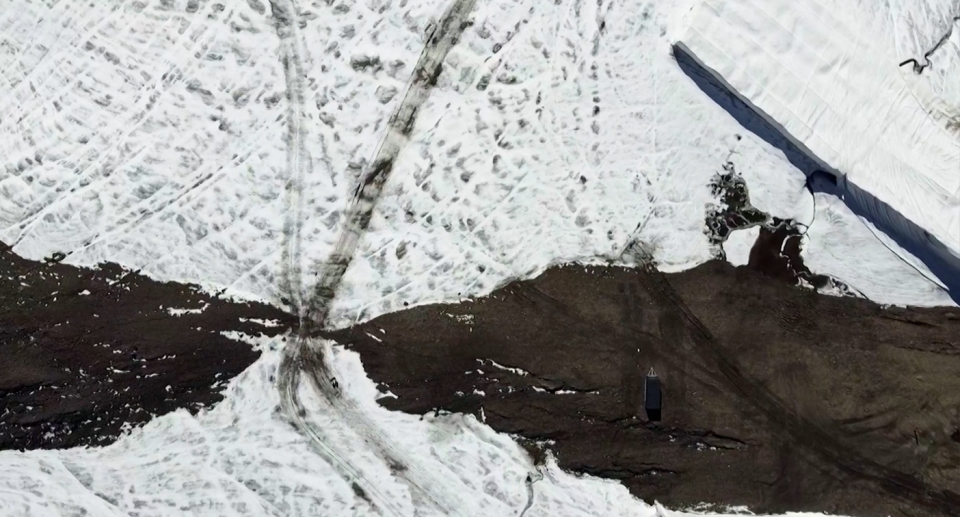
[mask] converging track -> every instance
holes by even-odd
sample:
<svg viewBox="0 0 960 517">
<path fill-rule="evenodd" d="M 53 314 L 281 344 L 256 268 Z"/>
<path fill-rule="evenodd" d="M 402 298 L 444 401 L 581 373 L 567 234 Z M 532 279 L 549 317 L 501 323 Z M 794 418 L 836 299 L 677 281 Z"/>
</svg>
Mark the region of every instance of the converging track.
<svg viewBox="0 0 960 517">
<path fill-rule="evenodd" d="M 315 394 L 332 408 L 409 485 L 415 502 L 430 505 L 445 515 L 472 515 L 472 511 L 461 511 L 458 497 L 427 470 L 415 468 L 410 459 L 378 432 L 377 427 L 349 397 L 344 397 L 335 375 L 326 360 L 329 354 L 329 343 L 314 336 L 324 328 L 333 301 L 356 252 L 397 157 L 415 123 L 418 111 L 427 99 L 442 69 L 442 63 L 466 27 L 476 0 L 453 0 L 428 36 L 426 44 L 396 109 L 345 211 L 337 243 L 330 256 L 315 273 L 317 283 L 310 293 L 304 293 L 300 257 L 302 184 L 310 160 L 301 129 L 303 98 L 302 44 L 298 31 L 297 8 L 294 0 L 271 0 L 278 32 L 283 44 L 283 62 L 288 90 L 288 147 L 287 218 L 284 229 L 281 287 L 285 296 L 297 307 L 301 323 L 298 335 L 285 351 L 278 378 L 283 410 L 292 423 L 362 496 L 381 513 L 402 515 L 396 504 L 388 499 L 338 452 L 324 442 L 322 429 L 311 422 L 299 391 L 304 375 Z"/>
</svg>

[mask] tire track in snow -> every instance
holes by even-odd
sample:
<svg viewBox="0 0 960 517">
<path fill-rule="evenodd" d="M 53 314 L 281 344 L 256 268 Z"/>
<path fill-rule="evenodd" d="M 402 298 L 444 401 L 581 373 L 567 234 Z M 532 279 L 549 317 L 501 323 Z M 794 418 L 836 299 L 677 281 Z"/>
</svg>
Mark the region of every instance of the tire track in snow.
<svg viewBox="0 0 960 517">
<path fill-rule="evenodd" d="M 287 109 L 287 176 L 285 185 L 286 209 L 283 227 L 283 244 L 281 248 L 281 271 L 279 291 L 296 310 L 302 326 L 305 319 L 300 255 L 302 220 L 302 194 L 304 177 L 312 171 L 310 154 L 304 143 L 303 112 L 304 70 L 302 60 L 302 40 L 298 30 L 297 7 L 294 0 L 270 0 L 270 7 L 280 42 L 281 56 L 286 85 Z M 325 440 L 322 429 L 306 420 L 308 413 L 298 393 L 303 367 L 300 357 L 306 341 L 298 335 L 296 340 L 286 347 L 278 374 L 277 386 L 280 394 L 283 413 L 298 432 L 307 438 L 316 452 L 333 467 L 338 474 L 353 487 L 355 493 L 380 513 L 402 516 L 400 509 L 357 469 Z"/>
<path fill-rule="evenodd" d="M 416 115 L 426 100 L 440 73 L 442 63 L 468 24 L 466 18 L 472 11 L 476 0 L 453 0 L 441 19 L 436 25 L 430 36 L 407 85 L 396 111 L 390 119 L 369 167 L 365 170 L 345 212 L 341 233 L 332 255 L 317 273 L 317 284 L 307 302 L 306 313 L 307 334 L 324 326 L 333 300 L 356 250 L 360 239 L 368 226 L 375 206 L 391 171 L 394 161 L 407 141 L 416 119 Z"/>
<path fill-rule="evenodd" d="M 370 164 L 363 173 L 345 211 L 338 241 L 331 255 L 315 274 L 318 282 L 309 293 L 305 292 L 300 264 L 302 192 L 304 175 L 309 172 L 310 158 L 303 143 L 303 73 L 295 0 L 270 0 L 281 42 L 288 101 L 288 145 L 287 212 L 284 225 L 280 288 L 289 303 L 297 309 L 301 324 L 295 340 L 285 348 L 278 374 L 278 387 L 284 412 L 294 425 L 354 488 L 357 494 L 382 512 L 398 515 L 403 513 L 323 438 L 323 429 L 307 420 L 307 413 L 299 392 L 304 373 L 313 391 L 374 450 L 409 487 L 414 501 L 429 504 L 445 515 L 475 515 L 477 511 L 460 512 L 461 499 L 448 488 L 449 483 L 422 468 L 391 444 L 357 402 L 344 396 L 327 360 L 331 352 L 330 342 L 315 337 L 324 327 L 337 291 L 354 256 L 398 155 L 407 142 L 418 112 L 427 99 L 441 72 L 443 62 L 469 23 L 467 19 L 477 0 L 453 0 L 431 32 L 395 112 L 390 118 Z"/>
<path fill-rule="evenodd" d="M 304 143 L 303 112 L 304 70 L 302 60 L 302 40 L 298 30 L 297 7 L 294 0 L 271 0 L 270 4 L 275 26 L 280 42 L 281 57 L 286 85 L 287 109 L 287 176 L 285 184 L 286 210 L 283 226 L 283 244 L 281 248 L 281 273 L 278 287 L 287 304 L 295 309 L 303 327 L 306 316 L 304 309 L 301 257 L 302 201 L 303 180 L 311 171 L 311 157 Z M 366 501 L 379 513 L 400 516 L 404 513 L 371 482 L 345 458 L 343 453 L 330 446 L 324 436 L 323 430 L 307 421 L 308 412 L 298 393 L 303 369 L 302 350 L 313 344 L 305 341 L 302 332 L 285 349 L 278 373 L 277 387 L 280 394 L 283 413 L 297 431 L 308 439 L 314 449 L 354 490 L 357 495 Z"/>
<path fill-rule="evenodd" d="M 159 214 L 169 213 L 170 209 L 184 206 L 194 201 L 227 175 L 229 171 L 243 165 L 251 155 L 259 151 L 264 146 L 249 147 L 243 152 L 243 146 L 253 142 L 259 143 L 268 126 L 262 126 L 250 140 L 240 140 L 231 145 L 228 151 L 219 154 L 238 156 L 230 164 L 230 168 L 218 167 L 216 171 L 210 172 L 214 164 L 201 162 L 187 177 L 179 179 L 182 185 L 170 188 L 166 184 L 154 195 L 134 204 L 123 211 L 123 215 L 106 224 L 104 230 L 99 231 L 88 239 L 79 247 L 67 252 L 65 256 L 80 254 L 115 236 L 127 234 L 134 228 Z M 140 268 L 145 270 L 170 254 L 168 252 Z M 208 234 L 193 243 L 193 247 L 204 241 L 213 234 Z M 171 192 L 165 196 L 160 194 L 166 190 Z M 189 136 L 182 140 L 188 140 Z"/>
</svg>

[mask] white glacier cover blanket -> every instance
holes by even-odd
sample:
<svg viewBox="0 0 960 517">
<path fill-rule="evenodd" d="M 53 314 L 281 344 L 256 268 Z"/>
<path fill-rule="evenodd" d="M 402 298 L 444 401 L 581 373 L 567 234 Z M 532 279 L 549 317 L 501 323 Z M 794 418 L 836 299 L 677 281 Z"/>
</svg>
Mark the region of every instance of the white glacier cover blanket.
<svg viewBox="0 0 960 517">
<path fill-rule="evenodd" d="M 895 55 L 888 55 L 871 42 L 866 28 L 850 25 L 851 19 L 814 0 L 706 0 L 693 9 L 679 43 L 802 145 L 846 179 L 877 198 L 932 235 L 957 256 L 960 250 L 960 138 L 923 108 L 937 104 L 938 98 L 920 82 L 903 76 Z"/>
</svg>

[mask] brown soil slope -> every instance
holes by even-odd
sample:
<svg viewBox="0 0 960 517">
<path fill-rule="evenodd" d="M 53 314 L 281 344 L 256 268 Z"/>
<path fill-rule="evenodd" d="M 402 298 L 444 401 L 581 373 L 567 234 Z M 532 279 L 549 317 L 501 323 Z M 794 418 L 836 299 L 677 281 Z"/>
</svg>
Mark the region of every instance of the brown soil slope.
<svg viewBox="0 0 960 517">
<path fill-rule="evenodd" d="M 0 449 L 60 448 L 81 445 L 103 445 L 116 440 L 124 423 L 142 424 L 154 416 L 185 407 L 192 411 L 220 400 L 223 384 L 251 364 L 260 355 L 245 344 L 222 336 L 221 331 L 238 331 L 250 335 L 278 335 L 296 323 L 291 316 L 267 305 L 231 302 L 200 292 L 195 286 L 154 281 L 110 263 L 93 270 L 66 265 L 25 260 L 0 244 L 0 366 Z M 169 309 L 204 309 L 197 313 L 171 314 Z M 276 325 L 264 325 L 250 319 L 275 321 Z"/>
<path fill-rule="evenodd" d="M 681 274 L 663 275 L 652 271 L 578 266 L 552 269 L 535 280 L 513 283 L 483 299 L 457 305 L 424 306 L 385 316 L 330 336 L 359 351 L 369 375 L 399 397 L 383 402 L 395 409 L 421 414 L 438 408 L 482 414 L 494 429 L 552 442 L 562 467 L 620 480 L 639 497 L 677 506 L 704 502 L 750 506 L 755 511 L 807 510 L 866 516 L 895 515 L 960 516 L 960 310 L 885 309 L 861 298 L 824 296 L 724 262 L 712 262 Z M 664 385 L 663 421 L 649 422 L 642 410 L 643 378 L 654 366 Z"/>
</svg>

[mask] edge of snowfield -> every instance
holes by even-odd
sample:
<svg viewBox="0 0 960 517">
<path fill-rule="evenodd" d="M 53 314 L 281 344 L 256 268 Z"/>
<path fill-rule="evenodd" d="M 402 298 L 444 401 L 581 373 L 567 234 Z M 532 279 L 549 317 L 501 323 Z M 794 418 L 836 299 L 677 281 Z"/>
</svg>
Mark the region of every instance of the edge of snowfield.
<svg viewBox="0 0 960 517">
<path fill-rule="evenodd" d="M 307 439 L 296 432 L 278 412 L 280 398 L 274 382 L 284 345 L 281 340 L 254 339 L 263 351 L 263 357 L 227 385 L 224 402 L 193 417 L 183 410 L 158 418 L 107 447 L 21 453 L 0 452 L 0 515 L 37 517 L 71 515 L 121 516 L 174 515 L 286 516 L 291 515 L 362 515 L 378 513 L 328 464 L 315 458 Z M 383 437 L 403 446 L 417 461 L 408 468 L 429 469 L 459 491 L 461 512 L 481 516 L 599 516 L 682 517 L 695 514 L 645 504 L 632 497 L 619 482 L 569 474 L 559 469 L 552 458 L 538 470 L 526 452 L 508 436 L 497 433 L 473 417 L 454 414 L 415 416 L 383 409 L 375 400 L 384 396 L 365 375 L 358 354 L 335 347 L 331 360 L 348 396 L 377 424 Z M 376 485 L 397 515 L 442 515 L 429 505 L 415 505 L 405 484 L 393 476 L 389 466 L 379 459 L 361 435 L 332 416 L 332 407 L 306 390 L 300 393 L 309 406 L 309 418 L 322 422 L 325 441 L 341 451 L 351 450 L 348 460 Z M 820 515 L 795 513 L 796 517 Z"/>
</svg>

